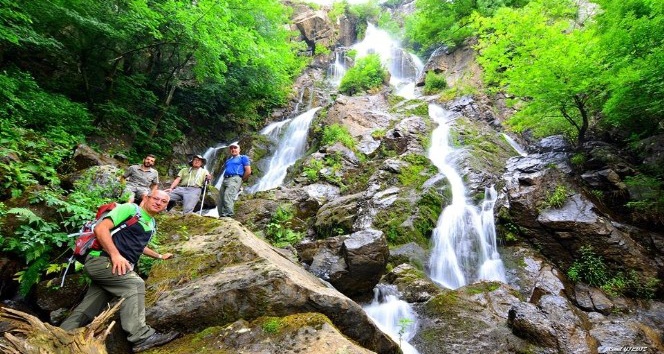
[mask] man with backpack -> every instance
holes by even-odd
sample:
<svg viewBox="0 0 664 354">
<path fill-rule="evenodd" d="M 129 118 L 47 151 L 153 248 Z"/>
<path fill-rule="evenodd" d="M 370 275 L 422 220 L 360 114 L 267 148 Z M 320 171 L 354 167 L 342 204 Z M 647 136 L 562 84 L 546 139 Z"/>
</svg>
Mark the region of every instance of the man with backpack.
<svg viewBox="0 0 664 354">
<path fill-rule="evenodd" d="M 154 167 L 156 158 L 154 155 L 148 154 L 144 159 L 142 164 L 138 164 L 128 167 L 122 179 L 127 183 L 123 194 L 129 194 L 128 202 L 132 204 L 135 200 L 138 205 L 141 201 L 150 191 L 154 191 L 157 189 L 159 182 L 158 172 Z"/>
<path fill-rule="evenodd" d="M 169 195 L 165 191 L 157 190 L 146 196 L 140 206 L 132 203 L 121 204 L 111 210 L 105 218 L 94 227 L 94 232 L 102 248 L 101 250 L 91 250 L 85 258 L 84 270 L 91 279 L 91 283 L 83 300 L 60 326 L 64 329 L 69 330 L 85 325 L 106 308 L 111 300 L 117 297 L 125 298 L 120 308 L 121 327 L 128 335 L 127 339 L 132 343 L 134 352 L 138 352 L 170 342 L 178 336 L 178 332 L 159 333 L 145 323 L 145 285 L 143 279 L 133 270 L 141 254 L 157 259 L 168 259 L 172 257 L 171 253 L 160 254 L 146 246 L 156 229 L 154 217 L 165 209 L 169 201 Z M 139 212 L 139 221 L 112 234 L 112 230 L 119 227 L 127 220 L 131 218 Z"/>
<path fill-rule="evenodd" d="M 190 167 L 181 169 L 176 178 L 172 183 L 170 188 L 164 190 L 170 193 L 170 197 L 172 202 L 182 201 L 183 205 L 183 214 L 192 213 L 201 195 L 204 184 L 209 182 L 212 176 L 204 167 L 206 160 L 202 155 L 195 155 L 189 162 Z"/>
</svg>

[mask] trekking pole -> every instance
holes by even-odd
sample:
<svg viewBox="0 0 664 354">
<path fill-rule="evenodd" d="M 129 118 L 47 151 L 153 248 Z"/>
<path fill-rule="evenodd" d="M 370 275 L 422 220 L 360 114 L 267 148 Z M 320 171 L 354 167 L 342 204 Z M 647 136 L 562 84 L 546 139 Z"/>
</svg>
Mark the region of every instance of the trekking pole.
<svg viewBox="0 0 664 354">
<path fill-rule="evenodd" d="M 202 216 L 202 212 L 204 204 L 206 193 L 206 189 L 209 182 L 209 179 L 206 178 L 204 183 L 204 187 L 202 195 L 201 203 L 201 207 L 199 213 L 200 216 Z"/>
</svg>

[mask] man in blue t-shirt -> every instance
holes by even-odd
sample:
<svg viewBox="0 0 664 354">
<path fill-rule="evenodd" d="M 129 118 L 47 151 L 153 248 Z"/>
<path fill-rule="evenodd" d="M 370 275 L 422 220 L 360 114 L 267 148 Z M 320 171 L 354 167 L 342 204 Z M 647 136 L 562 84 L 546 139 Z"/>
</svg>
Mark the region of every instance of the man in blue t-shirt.
<svg viewBox="0 0 664 354">
<path fill-rule="evenodd" d="M 250 159 L 245 155 L 240 155 L 240 146 L 236 143 L 229 145 L 230 157 L 225 161 L 224 168 L 223 181 L 220 190 L 220 202 L 218 206 L 219 217 L 232 217 L 234 214 L 234 202 L 243 181 L 247 181 L 251 173 Z"/>
</svg>

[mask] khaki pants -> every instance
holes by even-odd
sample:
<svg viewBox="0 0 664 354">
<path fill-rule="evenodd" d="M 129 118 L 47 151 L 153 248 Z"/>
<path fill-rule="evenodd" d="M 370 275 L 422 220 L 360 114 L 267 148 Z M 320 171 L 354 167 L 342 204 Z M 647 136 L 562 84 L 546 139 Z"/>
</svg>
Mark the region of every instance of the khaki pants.
<svg viewBox="0 0 664 354">
<path fill-rule="evenodd" d="M 234 202 L 237 195 L 240 187 L 242 183 L 242 178 L 239 176 L 233 176 L 224 178 L 220 191 L 220 202 L 218 206 L 218 210 L 219 216 L 227 216 L 229 217 L 234 215 Z"/>
<path fill-rule="evenodd" d="M 149 337 L 156 331 L 145 323 L 145 283 L 133 270 L 121 276 L 112 274 L 112 266 L 110 258 L 103 256 L 94 257 L 88 256 L 86 260 L 84 270 L 91 278 L 92 282 L 82 302 L 77 306 L 66 320 L 61 325 L 61 329 L 72 330 L 78 327 L 86 325 L 96 316 L 108 307 L 109 302 L 118 296 L 125 299 L 120 308 L 121 325 L 124 331 L 128 333 L 127 340 L 133 343 Z"/>
</svg>

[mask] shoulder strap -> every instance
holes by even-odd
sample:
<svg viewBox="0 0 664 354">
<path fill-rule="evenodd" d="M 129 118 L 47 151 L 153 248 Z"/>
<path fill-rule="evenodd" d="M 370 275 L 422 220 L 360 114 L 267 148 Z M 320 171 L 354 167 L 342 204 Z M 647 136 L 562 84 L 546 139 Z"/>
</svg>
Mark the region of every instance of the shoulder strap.
<svg viewBox="0 0 664 354">
<path fill-rule="evenodd" d="M 127 227 L 131 226 L 135 224 L 140 220 L 142 216 L 141 213 L 140 208 L 138 205 L 134 204 L 136 210 L 135 214 L 131 217 L 127 219 L 114 228 L 111 232 L 111 236 L 118 232 Z M 152 221 L 152 227 L 154 233 L 155 226 L 155 222 L 153 218 Z"/>
</svg>

